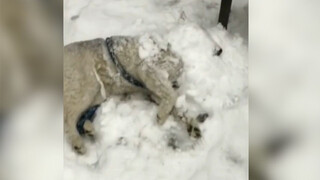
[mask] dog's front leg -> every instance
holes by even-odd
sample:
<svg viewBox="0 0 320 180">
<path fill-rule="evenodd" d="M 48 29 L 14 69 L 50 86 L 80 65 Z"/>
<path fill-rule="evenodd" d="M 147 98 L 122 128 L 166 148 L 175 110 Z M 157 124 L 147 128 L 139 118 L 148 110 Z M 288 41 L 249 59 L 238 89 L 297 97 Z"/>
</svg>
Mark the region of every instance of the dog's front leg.
<svg viewBox="0 0 320 180">
<path fill-rule="evenodd" d="M 202 134 L 201 135 L 201 131 L 199 127 L 199 117 L 202 115 L 200 115 L 196 118 L 186 116 L 186 114 L 178 111 L 179 110 L 175 107 L 174 107 L 171 113 L 173 115 L 174 119 L 186 125 L 187 130 L 190 137 L 197 138 L 195 139 L 201 138 Z"/>
<path fill-rule="evenodd" d="M 208 116 L 207 113 L 201 114 L 199 114 L 197 118 L 191 118 L 186 116 L 185 113 L 179 112 L 177 108 L 174 106 L 171 112 L 171 114 L 174 118 L 177 121 L 186 125 L 187 130 L 190 137 L 197 138 L 195 139 L 201 138 L 201 131 L 199 127 L 199 122 L 201 123 L 205 121 L 205 120 Z M 150 97 L 151 101 L 152 101 L 158 105 L 160 104 L 160 99 L 156 96 L 153 94 L 151 94 Z"/>
<path fill-rule="evenodd" d="M 177 99 L 177 95 L 173 88 L 171 83 L 168 79 L 164 77 L 162 73 L 151 65 L 144 65 L 138 69 L 138 73 L 140 78 L 144 83 L 147 89 L 154 95 L 158 98 L 159 107 L 157 117 L 157 121 L 159 125 L 160 125 L 164 124 L 175 104 Z"/>
<path fill-rule="evenodd" d="M 174 118 L 177 121 L 186 125 L 187 130 L 189 135 L 192 137 L 197 139 L 202 137 L 201 131 L 199 127 L 199 123 L 203 123 L 208 117 L 208 115 L 207 113 L 203 113 L 198 115 L 197 118 L 191 118 L 185 115 L 185 113 L 181 112 L 174 106 L 171 112 L 171 114 Z M 153 94 L 150 94 L 150 100 L 158 105 L 159 105 L 161 101 L 162 100 Z"/>
</svg>

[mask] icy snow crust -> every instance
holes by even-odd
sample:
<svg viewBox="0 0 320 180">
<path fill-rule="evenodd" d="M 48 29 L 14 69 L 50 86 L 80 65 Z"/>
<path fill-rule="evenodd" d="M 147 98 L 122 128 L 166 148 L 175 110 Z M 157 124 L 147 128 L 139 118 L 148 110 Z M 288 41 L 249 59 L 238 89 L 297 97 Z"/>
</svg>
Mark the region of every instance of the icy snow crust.
<svg viewBox="0 0 320 180">
<path fill-rule="evenodd" d="M 182 110 L 187 111 L 188 115 L 195 116 L 199 113 L 205 112 L 209 113 L 209 117 L 200 127 L 204 137 L 198 141 L 191 140 L 188 136 L 184 127 L 177 123 L 170 117 L 164 126 L 160 127 L 156 123 L 157 106 L 147 100 L 140 95 L 133 95 L 127 98 L 119 97 L 113 97 L 104 103 L 98 111 L 94 122 L 99 135 L 97 142 L 91 144 L 88 140 L 89 153 L 84 156 L 77 156 L 66 143 L 65 148 L 65 155 L 64 180 L 110 179 L 115 180 L 154 180 L 158 179 L 169 180 L 221 180 L 242 180 L 247 179 L 248 152 L 247 148 L 248 142 L 247 133 L 248 115 L 247 90 L 248 76 L 247 49 L 240 37 L 229 34 L 220 27 L 208 26 L 212 23 L 208 16 L 198 22 L 197 13 L 191 7 L 200 9 L 210 3 L 214 5 L 214 1 L 202 1 L 198 3 L 194 1 L 155 0 L 151 1 L 141 0 L 124 1 L 80 0 L 67 0 L 65 4 L 65 43 L 99 37 L 105 37 L 113 35 L 141 35 L 139 53 L 142 59 L 146 59 L 157 54 L 160 48 L 166 48 L 167 42 L 184 61 L 184 71 L 179 80 L 179 96 L 176 106 Z M 214 55 L 215 50 L 220 47 L 224 50 L 220 57 Z M 217 12 L 218 8 L 213 6 L 202 13 Z M 187 21 L 182 21 L 180 17 L 183 9 L 187 17 Z M 167 146 L 174 138 L 177 149 Z M 156 40 L 159 46 L 153 44 L 152 39 Z"/>
</svg>

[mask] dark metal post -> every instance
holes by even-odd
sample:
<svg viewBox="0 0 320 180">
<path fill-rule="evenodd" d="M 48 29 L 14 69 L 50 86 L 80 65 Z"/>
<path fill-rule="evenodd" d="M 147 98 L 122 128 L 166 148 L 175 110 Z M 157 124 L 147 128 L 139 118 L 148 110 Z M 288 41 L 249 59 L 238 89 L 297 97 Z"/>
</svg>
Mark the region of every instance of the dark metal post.
<svg viewBox="0 0 320 180">
<path fill-rule="evenodd" d="M 219 15 L 219 21 L 217 21 L 223 25 L 223 27 L 225 27 L 227 29 L 229 18 L 232 2 L 232 0 L 221 0 L 221 3 Z"/>
</svg>

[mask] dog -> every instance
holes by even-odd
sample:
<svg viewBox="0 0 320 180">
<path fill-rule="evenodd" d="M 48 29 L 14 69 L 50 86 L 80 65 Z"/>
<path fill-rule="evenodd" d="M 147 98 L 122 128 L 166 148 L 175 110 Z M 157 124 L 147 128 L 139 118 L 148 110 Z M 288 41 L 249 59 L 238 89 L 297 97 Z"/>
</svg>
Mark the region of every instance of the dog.
<svg viewBox="0 0 320 180">
<path fill-rule="evenodd" d="M 140 42 L 139 44 L 139 36 L 134 37 L 128 36 L 114 36 L 104 39 L 100 38 L 96 39 L 72 43 L 64 47 L 64 124 L 66 136 L 72 147 L 77 153 L 82 154 L 86 153 L 83 135 L 94 137 L 96 132 L 94 130 L 92 120 L 94 114 L 99 105 L 112 95 L 121 95 L 141 92 L 147 95 L 158 105 L 157 122 L 159 125 L 163 125 L 170 114 L 174 116 L 174 119 L 187 122 L 187 129 L 191 137 L 197 138 L 201 138 L 201 132 L 198 126 L 198 121 L 202 122 L 209 116 L 205 113 L 199 115 L 198 118 L 188 118 L 183 113 L 179 113 L 175 106 L 178 95 L 175 88 L 178 88 L 177 80 L 183 71 L 183 61 L 171 50 L 170 46 L 159 48 L 159 52 L 147 58 L 141 58 L 139 55 Z M 160 47 L 156 41 L 152 40 L 154 45 Z"/>
</svg>

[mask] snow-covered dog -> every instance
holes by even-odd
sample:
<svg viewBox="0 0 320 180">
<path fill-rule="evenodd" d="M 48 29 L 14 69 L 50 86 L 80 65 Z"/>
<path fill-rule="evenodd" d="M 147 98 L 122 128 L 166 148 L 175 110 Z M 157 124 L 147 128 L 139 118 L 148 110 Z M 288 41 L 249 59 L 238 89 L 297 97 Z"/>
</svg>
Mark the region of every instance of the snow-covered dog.
<svg viewBox="0 0 320 180">
<path fill-rule="evenodd" d="M 112 95 L 121 95 L 130 93 L 141 92 L 148 94 L 159 106 L 157 116 L 157 121 L 159 125 L 163 125 L 171 113 L 176 119 L 183 120 L 187 118 L 180 115 L 174 107 L 177 98 L 177 94 L 175 90 L 177 80 L 183 69 L 183 63 L 181 59 L 170 50 L 170 47 L 163 48 L 152 56 L 147 58 L 141 58 L 139 55 L 139 37 L 116 36 L 105 39 L 97 39 L 73 43 L 65 46 L 64 51 L 64 114 L 65 130 L 68 140 L 75 151 L 81 154 L 86 152 L 83 140 L 77 129 L 76 125 L 81 115 L 89 108 L 101 104 L 108 97 Z M 188 121 L 187 128 L 190 136 L 197 138 L 201 137 L 201 132 L 194 121 Z M 95 132 L 91 121 L 85 121 L 83 127 L 85 135 L 94 136 Z M 155 45 L 158 44 L 154 41 Z"/>
</svg>

